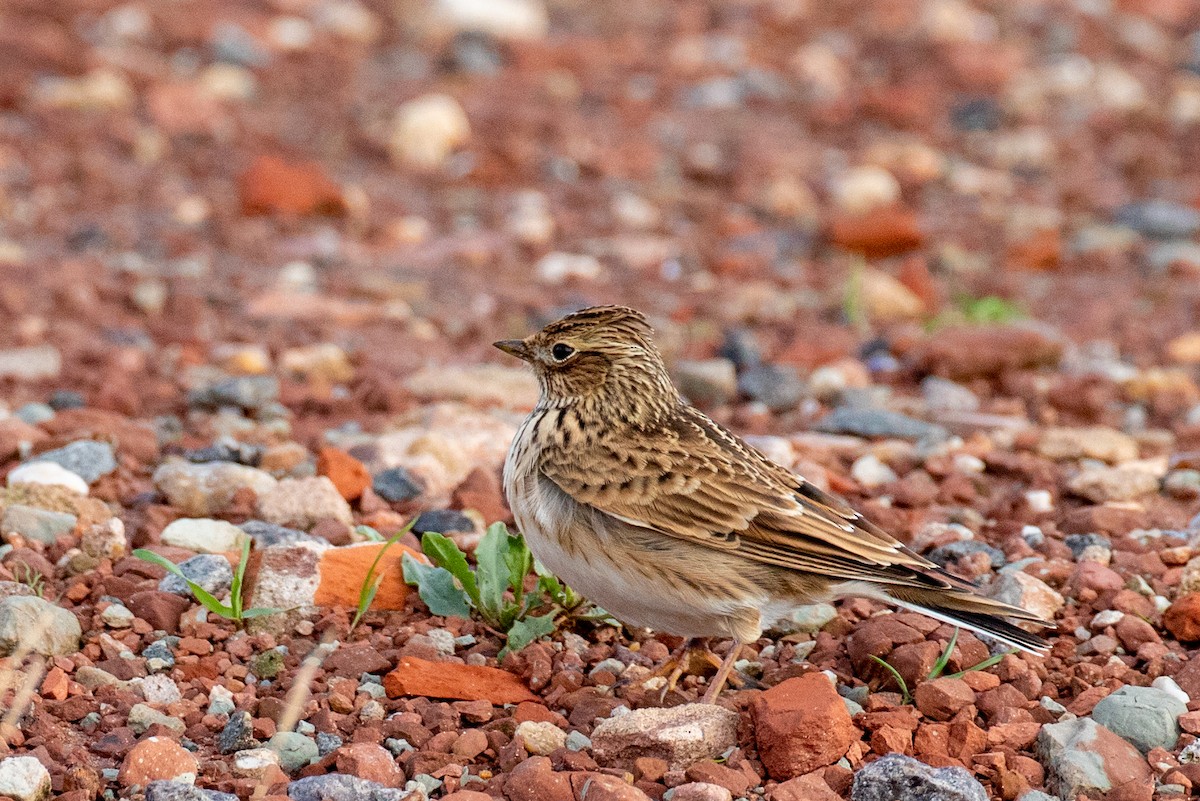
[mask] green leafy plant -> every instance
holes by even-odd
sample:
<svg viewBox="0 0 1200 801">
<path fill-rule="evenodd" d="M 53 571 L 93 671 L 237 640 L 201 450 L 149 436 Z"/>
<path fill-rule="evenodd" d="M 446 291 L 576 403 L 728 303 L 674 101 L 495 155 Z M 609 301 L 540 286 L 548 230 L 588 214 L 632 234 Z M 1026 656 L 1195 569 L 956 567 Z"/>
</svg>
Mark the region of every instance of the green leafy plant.
<svg viewBox="0 0 1200 801">
<path fill-rule="evenodd" d="M 959 636 L 960 630 L 956 627 L 938 659 L 926 677 L 924 681 L 932 681 L 942 676 L 950 660 Z M 890 674 L 900 690 L 903 703 L 907 704 L 912 702 L 912 695 L 905 680 L 896 668 L 878 656 L 872 655 L 869 658 L 882 667 Z M 1006 656 L 1017 653 L 1017 649 L 1011 649 L 1002 653 L 993 655 L 972 666 L 955 673 L 949 674 L 948 678 L 961 678 L 968 672 L 984 670 L 997 664 Z"/>
<path fill-rule="evenodd" d="M 490 525 L 475 550 L 476 567 L 472 570 L 465 555 L 451 539 L 435 532 L 425 532 L 422 537 L 422 549 L 433 565 L 424 565 L 406 553 L 403 558 L 404 579 L 407 583 L 417 587 L 420 596 L 433 614 L 466 618 L 474 611 L 486 625 L 506 636 L 506 644 L 500 656 L 517 651 L 539 638 L 553 633 L 566 613 L 572 613 L 584 604 L 581 598 L 538 565 L 538 583 L 536 592 L 525 591 L 525 579 L 536 564 L 522 537 L 510 534 L 502 522 Z"/>
<path fill-rule="evenodd" d="M 148 549 L 137 549 L 132 552 L 134 556 L 145 561 L 159 566 L 183 580 L 197 601 L 211 613 L 229 619 L 239 626 L 244 626 L 245 620 L 277 613 L 284 610 L 266 607 L 257 607 L 245 609 L 243 605 L 243 582 L 251 547 L 249 538 L 245 538 L 242 543 L 240 560 L 235 568 L 230 590 L 228 604 L 222 602 L 201 586 L 190 579 L 171 561 Z"/>
<path fill-rule="evenodd" d="M 366 539 L 375 542 L 384 542 L 383 546 L 378 552 L 360 586 L 355 615 L 352 620 L 349 631 L 353 632 L 372 604 L 382 583 L 384 576 L 383 572 L 377 572 L 380 563 L 387 550 L 409 532 L 415 522 L 415 518 L 386 540 L 374 529 L 368 526 L 357 526 L 356 531 Z"/>
<path fill-rule="evenodd" d="M 1017 303 L 995 295 L 987 295 L 978 297 L 965 293 L 954 294 L 952 308 L 943 311 L 929 321 L 927 327 L 930 331 L 957 324 L 979 325 L 1004 324 L 1027 317 L 1025 310 Z"/>
<path fill-rule="evenodd" d="M 866 310 L 862 287 L 863 281 L 863 274 L 866 268 L 866 261 L 860 257 L 856 257 L 851 264 L 844 290 L 842 308 L 844 318 L 848 324 L 859 331 L 863 331 L 868 327 Z"/>
</svg>

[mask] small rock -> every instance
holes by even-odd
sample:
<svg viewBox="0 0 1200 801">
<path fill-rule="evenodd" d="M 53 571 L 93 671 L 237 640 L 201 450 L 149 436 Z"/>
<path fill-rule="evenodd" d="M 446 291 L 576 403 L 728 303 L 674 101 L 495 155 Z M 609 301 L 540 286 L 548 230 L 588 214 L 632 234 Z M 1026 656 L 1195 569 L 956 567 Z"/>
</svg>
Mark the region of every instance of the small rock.
<svg viewBox="0 0 1200 801">
<path fill-rule="evenodd" d="M 339 773 L 331 773 L 293 780 L 287 787 L 287 796 L 294 801 L 411 801 L 412 795 L 406 790 L 390 788 L 357 777 Z"/>
<path fill-rule="evenodd" d="M 55 543 L 56 539 L 73 531 L 78 521 L 75 515 L 18 504 L 5 507 L 0 524 L 0 533 L 7 535 L 17 535 L 51 545 Z"/>
<path fill-rule="evenodd" d="M 716 758 L 737 743 L 737 714 L 718 706 L 693 703 L 671 708 L 646 708 L 607 718 L 597 724 L 592 734 L 593 753 L 597 761 L 605 765 L 628 767 L 639 757 L 650 757 L 666 760 L 672 769 L 683 769 L 700 760 Z"/>
<path fill-rule="evenodd" d="M 1117 210 L 1116 217 L 1118 222 L 1133 229 L 1146 236 L 1161 239 L 1188 239 L 1200 229 L 1200 211 L 1181 204 L 1159 199 L 1130 203 Z"/>
<path fill-rule="evenodd" d="M 191 784 L 182 781 L 156 780 L 145 787 L 145 801 L 238 801 L 238 797 L 233 794 L 198 788 Z"/>
<path fill-rule="evenodd" d="M 209 699 L 209 704 L 207 708 L 207 713 L 213 715 L 230 715 L 235 711 L 236 707 L 233 698 L 232 692 L 219 684 L 214 686 L 208 693 Z"/>
<path fill-rule="evenodd" d="M 124 524 L 120 518 L 114 516 L 108 520 L 88 527 L 81 536 L 80 545 L 83 552 L 96 559 L 108 559 L 114 562 L 126 555 L 128 548 Z"/>
<path fill-rule="evenodd" d="M 42 453 L 37 456 L 38 461 L 51 462 L 57 464 L 82 478 L 88 484 L 93 483 L 101 477 L 116 470 L 117 464 L 113 447 L 108 443 L 89 440 L 80 440 L 58 449 Z"/>
<path fill-rule="evenodd" d="M 277 525 L 258 520 L 250 520 L 238 526 L 251 538 L 255 547 L 260 549 L 284 545 L 291 545 L 301 542 L 320 543 L 321 539 L 296 529 Z"/>
<path fill-rule="evenodd" d="M 921 382 L 921 390 L 924 401 L 931 410 L 944 411 L 975 412 L 980 407 L 980 400 L 970 389 L 958 383 L 933 375 L 924 378 Z"/>
<path fill-rule="evenodd" d="M 1095 426 L 1079 428 L 1049 428 L 1043 431 L 1037 445 L 1037 450 L 1040 455 L 1057 461 L 1086 458 L 1115 463 L 1127 462 L 1138 458 L 1139 452 L 1137 441 L 1133 437 L 1111 428 Z"/>
<path fill-rule="evenodd" d="M 1038 753 L 1047 771 L 1047 787 L 1063 798 L 1075 798 L 1079 795 L 1101 797 L 1114 790 L 1124 790 L 1122 798 L 1150 801 L 1153 787 L 1153 774 L 1148 764 L 1135 747 L 1090 718 L 1083 717 L 1043 726 L 1037 738 Z"/>
<path fill-rule="evenodd" d="M 320 521 L 332 519 L 349 526 L 353 525 L 353 517 L 349 505 L 331 481 L 324 476 L 299 479 L 291 478 L 283 479 L 274 487 L 259 497 L 257 511 L 260 517 L 267 522 L 308 531 Z"/>
<path fill-rule="evenodd" d="M 921 371 L 957 380 L 996 376 L 1011 370 L 1057 365 L 1065 352 L 1066 341 L 1060 332 L 1043 324 L 1033 323 L 1003 325 L 949 326 L 934 333 L 910 355 Z"/>
<path fill-rule="evenodd" d="M 203 517 L 223 512 L 229 507 L 235 494 L 243 488 L 250 489 L 260 498 L 276 486 L 278 480 L 264 471 L 231 462 L 211 462 L 196 464 L 181 460 L 167 461 L 154 472 L 153 480 L 156 487 L 172 505 L 188 515 Z"/>
<path fill-rule="evenodd" d="M 738 378 L 737 386 L 740 393 L 751 400 L 761 403 L 769 409 L 776 412 L 785 411 L 796 407 L 805 396 L 806 388 L 795 369 L 789 365 L 764 364 L 746 369 Z"/>
<path fill-rule="evenodd" d="M 893 469 L 884 463 L 874 454 L 865 454 L 854 461 L 850 473 L 851 477 L 863 487 L 868 489 L 872 489 L 898 480 L 898 476 Z"/>
<path fill-rule="evenodd" d="M 1114 501 L 1130 501 L 1142 496 L 1158 492 L 1160 485 L 1159 477 L 1148 470 L 1132 466 L 1121 466 L 1117 467 L 1098 467 L 1083 471 L 1068 482 L 1068 488 L 1075 494 L 1086 498 L 1098 504 Z"/>
<path fill-rule="evenodd" d="M 706 406 L 716 406 L 728 403 L 736 396 L 738 388 L 738 380 L 733 362 L 727 359 L 721 358 L 698 360 L 681 360 L 675 364 L 674 374 L 681 393 L 694 403 Z"/>
<path fill-rule="evenodd" d="M 266 747 L 279 755 L 281 768 L 289 774 L 293 773 L 317 760 L 320 755 L 315 741 L 311 738 L 296 732 L 278 732 L 268 740 Z"/>
<path fill-rule="evenodd" d="M 167 715 L 154 709 L 146 704 L 135 704 L 128 713 L 127 723 L 139 737 L 154 724 L 161 725 L 180 734 L 184 732 L 186 726 L 181 719 Z"/>
<path fill-rule="evenodd" d="M 231 713 L 229 719 L 218 737 L 218 744 L 221 754 L 230 754 L 245 750 L 257 748 L 260 744 L 253 734 L 253 719 L 247 711 L 236 711 Z"/>
<path fill-rule="evenodd" d="M 541 721 L 524 721 L 518 725 L 514 735 L 522 737 L 527 751 L 536 755 L 547 756 L 557 749 L 564 747 L 567 737 L 567 733 L 553 723 Z"/>
<path fill-rule="evenodd" d="M 400 106 L 393 121 L 389 144 L 392 159 L 398 164 L 421 170 L 439 169 L 455 149 L 466 142 L 470 136 L 470 124 L 465 112 L 454 98 L 445 94 L 428 94 L 409 101 Z"/>
<path fill-rule="evenodd" d="M 387 787 L 400 787 L 404 785 L 404 775 L 389 752 L 377 743 L 359 742 L 343 746 L 336 754 L 335 764 L 338 772 L 351 775 Z"/>
<path fill-rule="evenodd" d="M 111 628 L 118 629 L 130 628 L 133 624 L 134 620 L 134 614 L 126 607 L 122 604 L 112 604 L 104 609 L 100 616 L 103 623 Z"/>
<path fill-rule="evenodd" d="M 734 795 L 727 789 L 719 785 L 705 782 L 689 782 L 675 787 L 670 796 L 670 801 L 732 801 Z"/>
<path fill-rule="evenodd" d="M 23 484 L 38 484 L 64 487 L 80 495 L 87 495 L 89 491 L 88 484 L 80 476 L 53 462 L 35 461 L 21 465 L 10 472 L 7 477 L 7 485 L 11 487 Z"/>
<path fill-rule="evenodd" d="M 280 367 L 286 371 L 310 381 L 319 381 L 333 384 L 350 382 L 354 377 L 354 369 L 346 352 L 339 346 L 333 343 L 320 343 L 315 345 L 286 349 L 280 356 Z"/>
<path fill-rule="evenodd" d="M 402 467 L 394 467 L 383 470 L 374 476 L 372 486 L 373 491 L 386 501 L 395 503 L 409 501 L 419 497 L 424 490 L 423 484 Z"/>
<path fill-rule="evenodd" d="M 841 406 L 817 422 L 815 429 L 824 433 L 847 434 L 867 438 L 895 437 L 903 439 L 940 441 L 948 436 L 946 430 L 940 426 L 887 410 L 873 408 Z"/>
<path fill-rule="evenodd" d="M 1025 609 L 1046 620 L 1053 620 L 1056 614 L 1065 604 L 1064 597 L 1044 582 L 1029 574 L 1018 571 L 1001 573 L 991 584 L 987 592 L 988 596 L 996 600 Z"/>
<path fill-rule="evenodd" d="M 0 600 L 0 654 L 11 655 L 18 649 L 50 656 L 72 654 L 79 650 L 82 629 L 76 615 L 37 596 L 12 596 Z"/>
<path fill-rule="evenodd" d="M 487 700 L 496 705 L 538 700 L 518 676 L 505 670 L 479 665 L 468 665 L 446 662 L 431 662 L 413 657 L 402 657 L 396 669 L 386 675 L 382 681 L 389 697 L 412 696 L 465 700 Z"/>
<path fill-rule="evenodd" d="M 188 393 L 188 404 L 195 407 L 217 410 L 227 407 L 253 412 L 268 408 L 278 401 L 280 389 L 279 379 L 272 375 L 249 375 L 223 378 L 195 388 Z"/>
<path fill-rule="evenodd" d="M 599 278 L 603 271 L 600 261 L 592 255 L 556 251 L 547 254 L 537 261 L 535 268 L 536 275 L 541 282 L 551 285 L 557 285 L 573 280 L 587 282 Z"/>
<path fill-rule="evenodd" d="M 50 797 L 52 790 L 50 773 L 37 758 L 29 756 L 11 756 L 0 760 L 0 795 L 6 796 L 18 801 L 41 801 Z"/>
<path fill-rule="evenodd" d="M 330 479 L 342 497 L 349 501 L 359 498 L 372 482 L 370 474 L 362 463 L 341 449 L 326 447 L 318 451 L 317 464 L 317 473 Z"/>
<path fill-rule="evenodd" d="M 1131 743 L 1144 753 L 1156 748 L 1173 750 L 1180 734 L 1179 717 L 1188 711 L 1186 703 L 1162 690 L 1152 687 L 1124 686 L 1099 701 L 1093 710 L 1092 717 L 1098 723 Z"/>
<path fill-rule="evenodd" d="M 243 530 L 226 521 L 210 519 L 184 518 L 171 522 L 162 530 L 160 540 L 165 544 L 204 554 L 219 554 L 232 551 L 240 551 L 247 536 Z"/>
<path fill-rule="evenodd" d="M 885 169 L 872 165 L 864 165 L 851 168 L 837 177 L 830 186 L 830 194 L 838 209 L 849 214 L 864 214 L 879 207 L 891 205 L 900 199 L 900 185 L 896 178 Z"/>
<path fill-rule="evenodd" d="M 829 623 L 838 617 L 837 609 L 827 602 L 800 606 L 792 610 L 791 616 L 787 620 L 787 628 L 794 631 L 813 633 L 821 630 Z"/>
<path fill-rule="evenodd" d="M 233 578 L 233 570 L 229 562 L 223 555 L 213 554 L 199 554 L 176 565 L 187 579 L 198 585 L 216 597 L 221 598 L 230 589 Z M 186 581 L 173 573 L 168 573 L 160 582 L 158 586 L 159 591 L 171 593 L 191 598 L 191 592 Z"/>
<path fill-rule="evenodd" d="M 456 510 L 444 510 L 432 510 L 421 513 L 413 524 L 412 531 L 419 535 L 431 532 L 445 534 L 475 532 L 476 524 L 471 518 Z"/>
<path fill-rule="evenodd" d="M 844 755 L 857 734 L 845 705 L 826 676 L 818 672 L 784 681 L 755 698 L 751 707 L 760 757 L 770 776 L 778 780 L 785 780 L 832 764 Z"/>
<path fill-rule="evenodd" d="M 919 710 L 926 716 L 938 721 L 949 721 L 962 709 L 976 702 L 976 694 L 962 678 L 941 677 L 936 679 L 920 683 L 914 692 L 914 700 Z"/>
<path fill-rule="evenodd" d="M 163 737 L 149 737 L 135 745 L 127 754 L 120 769 L 118 780 L 123 787 L 144 786 L 155 780 L 172 780 L 190 783 L 194 782 L 198 771 L 198 764 L 196 758 L 174 741 Z"/>
<path fill-rule="evenodd" d="M 548 15 L 544 4 L 538 0 L 439 0 L 432 5 L 436 19 L 454 32 L 483 34 L 502 40 L 536 40 L 544 37 L 548 29 Z"/>
<path fill-rule="evenodd" d="M 850 796 L 851 801 L 895 801 L 900 798 L 906 801 L 988 801 L 988 795 L 983 786 L 963 768 L 955 767 L 935 769 L 909 756 L 893 753 L 884 756 L 860 769 L 854 776 Z"/>
<path fill-rule="evenodd" d="M 925 313 L 925 303 L 920 297 L 899 280 L 880 270 L 869 268 L 863 270 L 859 280 L 859 290 L 862 306 L 868 318 L 881 324 L 917 319 Z M 859 225 L 864 225 L 868 221 L 862 220 Z"/>
<path fill-rule="evenodd" d="M 62 358 L 58 348 L 48 345 L 12 348 L 0 350 L 0 378 L 11 378 L 30 381 L 57 377 L 62 369 Z"/>
</svg>

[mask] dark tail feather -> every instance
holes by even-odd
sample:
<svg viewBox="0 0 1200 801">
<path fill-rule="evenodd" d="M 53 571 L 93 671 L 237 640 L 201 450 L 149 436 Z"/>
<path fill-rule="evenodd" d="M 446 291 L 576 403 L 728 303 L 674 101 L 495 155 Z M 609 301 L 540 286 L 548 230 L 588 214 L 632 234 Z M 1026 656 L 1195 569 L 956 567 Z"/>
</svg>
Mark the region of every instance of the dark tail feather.
<svg viewBox="0 0 1200 801">
<path fill-rule="evenodd" d="M 887 594 L 892 602 L 899 606 L 995 639 L 1020 650 L 1043 657 L 1049 649 L 1049 645 L 1043 637 L 1025 630 L 1011 621 L 1015 620 L 1045 628 L 1051 624 L 1022 609 L 987 598 L 967 593 L 889 588 Z"/>
</svg>

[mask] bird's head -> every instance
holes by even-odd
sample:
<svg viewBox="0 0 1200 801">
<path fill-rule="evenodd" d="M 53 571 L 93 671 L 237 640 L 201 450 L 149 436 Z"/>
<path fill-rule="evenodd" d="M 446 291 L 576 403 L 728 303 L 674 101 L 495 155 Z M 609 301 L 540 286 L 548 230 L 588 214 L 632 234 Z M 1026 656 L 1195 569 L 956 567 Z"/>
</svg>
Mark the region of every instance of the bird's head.
<svg viewBox="0 0 1200 801">
<path fill-rule="evenodd" d="M 541 384 L 543 401 L 557 406 L 584 399 L 604 397 L 608 403 L 636 402 L 641 404 L 676 401 L 678 396 L 671 383 L 661 356 L 652 341 L 653 330 L 643 314 L 633 309 L 620 306 L 597 306 L 580 310 L 551 323 L 538 332 L 522 340 L 505 340 L 494 343 L 496 347 L 531 364 Z"/>
</svg>

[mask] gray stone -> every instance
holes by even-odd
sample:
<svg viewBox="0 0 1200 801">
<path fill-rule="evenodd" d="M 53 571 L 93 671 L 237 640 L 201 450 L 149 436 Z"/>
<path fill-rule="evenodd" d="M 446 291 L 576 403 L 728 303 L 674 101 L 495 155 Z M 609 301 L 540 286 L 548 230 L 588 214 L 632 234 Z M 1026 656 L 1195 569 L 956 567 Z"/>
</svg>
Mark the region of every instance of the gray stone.
<svg viewBox="0 0 1200 801">
<path fill-rule="evenodd" d="M 680 392 L 693 403 L 707 406 L 728 403 L 736 396 L 738 389 L 738 379 L 733 362 L 724 358 L 712 358 L 696 360 L 679 360 L 674 366 L 674 373 Z"/>
<path fill-rule="evenodd" d="M 208 714 L 217 715 L 231 715 L 236 709 L 232 692 L 221 685 L 215 684 L 209 694 L 209 704 L 207 710 Z"/>
<path fill-rule="evenodd" d="M 324 732 L 320 732 L 315 735 L 315 740 L 318 747 L 318 752 L 321 757 L 325 756 L 341 747 L 344 741 L 339 735 Z"/>
<path fill-rule="evenodd" d="M 56 414 L 55 410 L 47 404 L 38 402 L 31 402 L 23 405 L 14 412 L 14 416 L 23 422 L 35 426 L 54 418 Z"/>
<path fill-rule="evenodd" d="M 52 790 L 50 773 L 37 758 L 29 756 L 13 756 L 0 760 L 0 795 L 7 796 L 17 801 L 40 801 L 50 797 Z"/>
<path fill-rule="evenodd" d="M 247 711 L 236 711 L 231 713 L 229 719 L 218 738 L 219 749 L 222 754 L 228 754 L 259 747 L 260 743 L 254 736 L 252 718 Z"/>
<path fill-rule="evenodd" d="M 920 386 L 923 398 L 926 404 L 930 409 L 942 411 L 950 411 L 973 412 L 979 409 L 980 400 L 970 389 L 953 381 L 937 376 L 930 375 L 923 379 Z"/>
<path fill-rule="evenodd" d="M 664 759 L 675 769 L 682 769 L 703 759 L 714 759 L 736 744 L 738 716 L 735 712 L 714 705 L 693 703 L 670 708 L 645 708 L 601 720 L 592 733 L 593 753 L 599 763 L 619 766 L 632 763 L 635 758 L 644 756 Z"/>
<path fill-rule="evenodd" d="M 1177 719 L 1188 710 L 1186 704 L 1176 697 L 1156 687 L 1125 686 L 1102 699 L 1094 708 L 1092 716 L 1095 721 L 1131 743 L 1144 754 L 1157 746 L 1172 751 L 1181 732 Z"/>
<path fill-rule="evenodd" d="M 300 530 L 274 524 L 259 520 L 251 520 L 240 524 L 240 528 L 250 536 L 256 548 L 263 548 L 281 545 L 291 545 L 302 541 L 315 542 L 319 539 Z"/>
<path fill-rule="evenodd" d="M 3 517 L 0 521 L 0 533 L 7 535 L 18 534 L 26 538 L 47 544 L 53 544 L 58 536 L 69 534 L 76 526 L 78 518 L 74 515 L 18 504 L 5 507 Z"/>
<path fill-rule="evenodd" d="M 476 524 L 468 517 L 460 512 L 453 510 L 432 510 L 420 513 L 412 529 L 414 533 L 421 534 L 432 532 L 445 534 L 453 532 L 473 532 Z"/>
<path fill-rule="evenodd" d="M 130 628 L 133 624 L 135 614 L 122 604 L 118 603 L 113 603 L 107 607 L 102 611 L 100 616 L 103 623 L 111 628 L 118 629 Z"/>
<path fill-rule="evenodd" d="M 194 389 L 188 394 L 188 401 L 191 406 L 213 409 L 224 407 L 234 407 L 249 411 L 254 411 L 273 404 L 279 398 L 280 384 L 277 377 L 269 375 L 241 376 L 221 379 L 205 386 Z"/>
<path fill-rule="evenodd" d="M 92 484 L 101 477 L 116 470 L 117 464 L 113 447 L 110 443 L 88 440 L 79 440 L 57 449 L 40 454 L 36 457 L 38 461 L 47 461 L 55 463 L 82 477 L 88 484 Z"/>
<path fill-rule="evenodd" d="M 147 667 L 152 670 L 168 670 L 175 665 L 175 660 L 173 648 L 178 642 L 178 638 L 164 638 L 154 642 L 143 649 L 142 655 L 147 661 Z"/>
<path fill-rule="evenodd" d="M 411 798 L 411 794 L 406 790 L 387 788 L 380 784 L 346 774 L 331 773 L 323 775 L 302 778 L 291 782 L 287 788 L 287 794 L 292 801 L 405 801 Z"/>
<path fill-rule="evenodd" d="M 319 750 L 315 741 L 311 738 L 295 732 L 277 732 L 268 742 L 266 747 L 279 755 L 281 768 L 288 773 L 292 773 L 319 759 Z"/>
<path fill-rule="evenodd" d="M 1118 222 L 1131 228 L 1146 236 L 1161 239 L 1191 238 L 1200 228 L 1200 211 L 1185 205 L 1159 199 L 1132 203 L 1119 208 L 1115 216 Z"/>
<path fill-rule="evenodd" d="M 149 783 L 145 789 L 145 801 L 238 801 L 238 797 L 233 794 L 199 788 L 187 783 L 168 780 L 157 780 Z"/>
<path fill-rule="evenodd" d="M 936 769 L 911 757 L 893 753 L 884 756 L 860 769 L 854 776 L 851 791 L 851 801 L 894 801 L 899 798 L 908 801 L 988 801 L 988 796 L 982 785 L 963 768 L 955 767 Z"/>
<path fill-rule="evenodd" d="M 199 554 L 176 565 L 188 579 L 220 599 L 231 588 L 233 576 L 233 570 L 228 560 L 223 555 L 213 554 Z M 185 580 L 169 572 L 160 582 L 157 588 L 161 591 L 191 597 L 191 592 Z"/>
<path fill-rule="evenodd" d="M 1144 758 L 1135 747 L 1092 719 L 1085 717 L 1044 725 L 1037 738 L 1037 749 L 1041 762 L 1047 769 L 1047 787 L 1061 798 L 1075 798 L 1079 796 L 1102 797 L 1115 787 L 1137 782 L 1153 783 L 1152 773 Z"/>
<path fill-rule="evenodd" d="M 1071 550 L 1074 560 L 1079 560 L 1086 549 L 1090 547 L 1095 546 L 1111 549 L 1112 544 L 1109 538 L 1097 533 L 1089 533 L 1087 534 L 1074 534 L 1066 536 L 1063 541 L 1066 546 Z"/>
<path fill-rule="evenodd" d="M 739 376 L 737 386 L 740 393 L 752 400 L 760 402 L 772 411 L 785 411 L 796 407 L 806 394 L 806 386 L 794 368 L 786 365 L 776 365 L 764 364 L 748 369 Z"/>
<path fill-rule="evenodd" d="M 983 542 L 972 540 L 947 543 L 932 550 L 927 556 L 930 560 L 943 567 L 951 563 L 956 562 L 967 556 L 977 553 L 984 553 L 988 555 L 992 569 L 997 570 L 1005 566 L 1007 561 L 1003 551 Z"/>
<path fill-rule="evenodd" d="M 393 467 L 381 471 L 373 477 L 372 490 L 387 502 L 403 502 L 418 498 L 425 489 L 420 479 L 413 477 L 404 467 Z"/>
<path fill-rule="evenodd" d="M 18 648 L 48 656 L 73 654 L 79 650 L 82 631 L 79 621 L 73 613 L 36 596 L 13 596 L 0 600 L 0 655 L 12 655 Z"/>
<path fill-rule="evenodd" d="M 815 429 L 824 433 L 847 434 L 867 438 L 893 437 L 914 440 L 943 440 L 949 435 L 943 427 L 888 410 L 873 408 L 864 408 L 843 406 L 836 409 L 816 423 Z"/>
<path fill-rule="evenodd" d="M 167 715 L 143 703 L 133 705 L 128 714 L 127 722 L 136 735 L 144 734 L 153 725 L 158 724 L 178 733 L 182 734 L 186 728 L 184 722 L 178 718 Z"/>
</svg>

